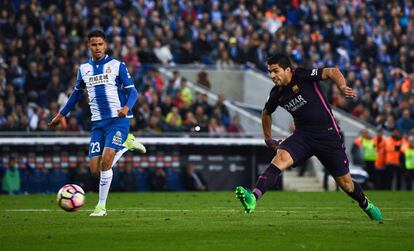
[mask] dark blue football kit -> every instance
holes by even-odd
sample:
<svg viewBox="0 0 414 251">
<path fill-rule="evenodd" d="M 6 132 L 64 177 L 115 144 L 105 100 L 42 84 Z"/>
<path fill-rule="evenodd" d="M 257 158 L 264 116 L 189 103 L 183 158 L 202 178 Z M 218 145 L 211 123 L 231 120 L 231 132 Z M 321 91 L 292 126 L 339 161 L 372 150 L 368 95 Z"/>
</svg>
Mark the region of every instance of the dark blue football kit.
<svg viewBox="0 0 414 251">
<path fill-rule="evenodd" d="M 287 86 L 274 86 L 265 105 L 265 109 L 268 114 L 274 113 L 278 105 L 288 111 L 293 117 L 295 125 L 295 132 L 281 143 L 280 148 L 285 150 L 289 153 L 296 164 L 306 160 L 312 156 L 316 156 L 330 173 L 334 177 L 338 177 L 344 175 L 349 172 L 349 165 L 339 127 L 323 94 L 318 83 L 322 78 L 322 69 L 311 69 L 297 68 L 293 73 L 291 81 Z"/>
</svg>

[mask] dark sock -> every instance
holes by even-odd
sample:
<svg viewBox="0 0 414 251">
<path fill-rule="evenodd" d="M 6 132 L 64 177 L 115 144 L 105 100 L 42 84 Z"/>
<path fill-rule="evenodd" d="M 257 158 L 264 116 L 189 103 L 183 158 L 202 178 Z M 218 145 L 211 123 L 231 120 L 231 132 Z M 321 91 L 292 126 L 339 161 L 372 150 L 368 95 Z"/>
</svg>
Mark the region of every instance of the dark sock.
<svg viewBox="0 0 414 251">
<path fill-rule="evenodd" d="M 272 164 L 270 164 L 266 170 L 260 175 L 255 186 L 253 190 L 253 193 L 257 200 L 261 198 L 262 196 L 267 190 L 275 185 L 278 178 L 281 172 L 281 170 L 276 166 Z"/>
<path fill-rule="evenodd" d="M 358 202 L 360 207 L 363 209 L 367 208 L 368 204 L 368 201 L 359 184 L 354 181 L 353 180 L 354 186 L 354 191 L 352 192 L 346 192 L 349 196 Z"/>
</svg>

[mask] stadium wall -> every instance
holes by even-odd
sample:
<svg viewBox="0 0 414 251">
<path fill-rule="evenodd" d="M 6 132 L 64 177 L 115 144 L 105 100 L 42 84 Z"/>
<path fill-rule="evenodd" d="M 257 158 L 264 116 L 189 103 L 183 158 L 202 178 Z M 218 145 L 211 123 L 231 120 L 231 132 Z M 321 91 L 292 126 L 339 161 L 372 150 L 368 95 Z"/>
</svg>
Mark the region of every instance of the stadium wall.
<svg viewBox="0 0 414 251">
<path fill-rule="evenodd" d="M 192 164 L 195 170 L 201 173 L 207 183 L 209 190 L 217 191 L 222 190 L 233 190 L 237 185 L 252 186 L 256 179 L 259 172 L 267 167 L 269 161 L 274 154 L 264 146 L 263 140 L 259 139 L 233 138 L 189 138 L 143 138 L 139 140 L 147 146 L 147 154 L 143 155 L 128 153 L 118 162 L 117 167 L 123 168 L 129 161 L 135 169 L 160 168 L 170 169 L 171 176 L 167 177 L 167 182 L 171 183 L 170 190 L 182 190 L 179 184 L 181 171 L 188 164 Z M 7 168 L 10 155 L 17 155 L 20 160 L 20 169 L 27 168 L 27 163 L 31 169 L 48 169 L 46 170 L 76 168 L 81 162 L 88 163 L 89 137 L 63 137 L 61 138 L 0 138 L 0 150 L 2 157 L 2 165 Z M 278 184 L 279 190 L 282 184 Z"/>
</svg>

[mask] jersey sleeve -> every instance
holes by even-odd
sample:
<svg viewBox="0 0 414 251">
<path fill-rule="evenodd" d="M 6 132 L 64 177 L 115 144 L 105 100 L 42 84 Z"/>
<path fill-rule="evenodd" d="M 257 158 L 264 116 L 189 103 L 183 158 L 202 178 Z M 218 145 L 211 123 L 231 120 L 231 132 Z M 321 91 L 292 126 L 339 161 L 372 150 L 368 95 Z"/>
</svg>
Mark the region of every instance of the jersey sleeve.
<svg viewBox="0 0 414 251">
<path fill-rule="evenodd" d="M 322 80 L 322 74 L 323 68 L 307 69 L 302 68 L 298 68 L 295 72 L 296 77 L 297 77 L 307 82 L 313 82 Z"/>
<path fill-rule="evenodd" d="M 81 72 L 79 68 L 77 74 L 77 81 L 75 85 L 75 90 L 84 90 L 86 87 L 86 85 L 82 78 Z"/>
<path fill-rule="evenodd" d="M 268 97 L 264 107 L 264 109 L 268 114 L 272 114 L 276 109 L 279 105 L 278 99 L 277 99 L 276 95 L 277 91 L 277 87 L 274 87 L 271 91 L 269 96 Z"/>
<path fill-rule="evenodd" d="M 119 71 L 119 75 L 123 88 L 130 88 L 134 87 L 134 85 L 131 77 L 129 73 L 125 63 L 123 62 L 121 62 Z"/>
</svg>

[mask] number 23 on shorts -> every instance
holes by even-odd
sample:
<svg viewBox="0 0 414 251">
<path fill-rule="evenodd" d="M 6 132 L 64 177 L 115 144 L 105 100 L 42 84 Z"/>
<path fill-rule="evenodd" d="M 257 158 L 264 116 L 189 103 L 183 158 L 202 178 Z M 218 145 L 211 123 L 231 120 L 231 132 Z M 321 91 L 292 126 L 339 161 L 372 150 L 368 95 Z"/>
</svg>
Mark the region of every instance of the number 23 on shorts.
<svg viewBox="0 0 414 251">
<path fill-rule="evenodd" d="M 99 153 L 100 151 L 100 142 L 91 142 L 90 147 L 90 154 Z"/>
</svg>

